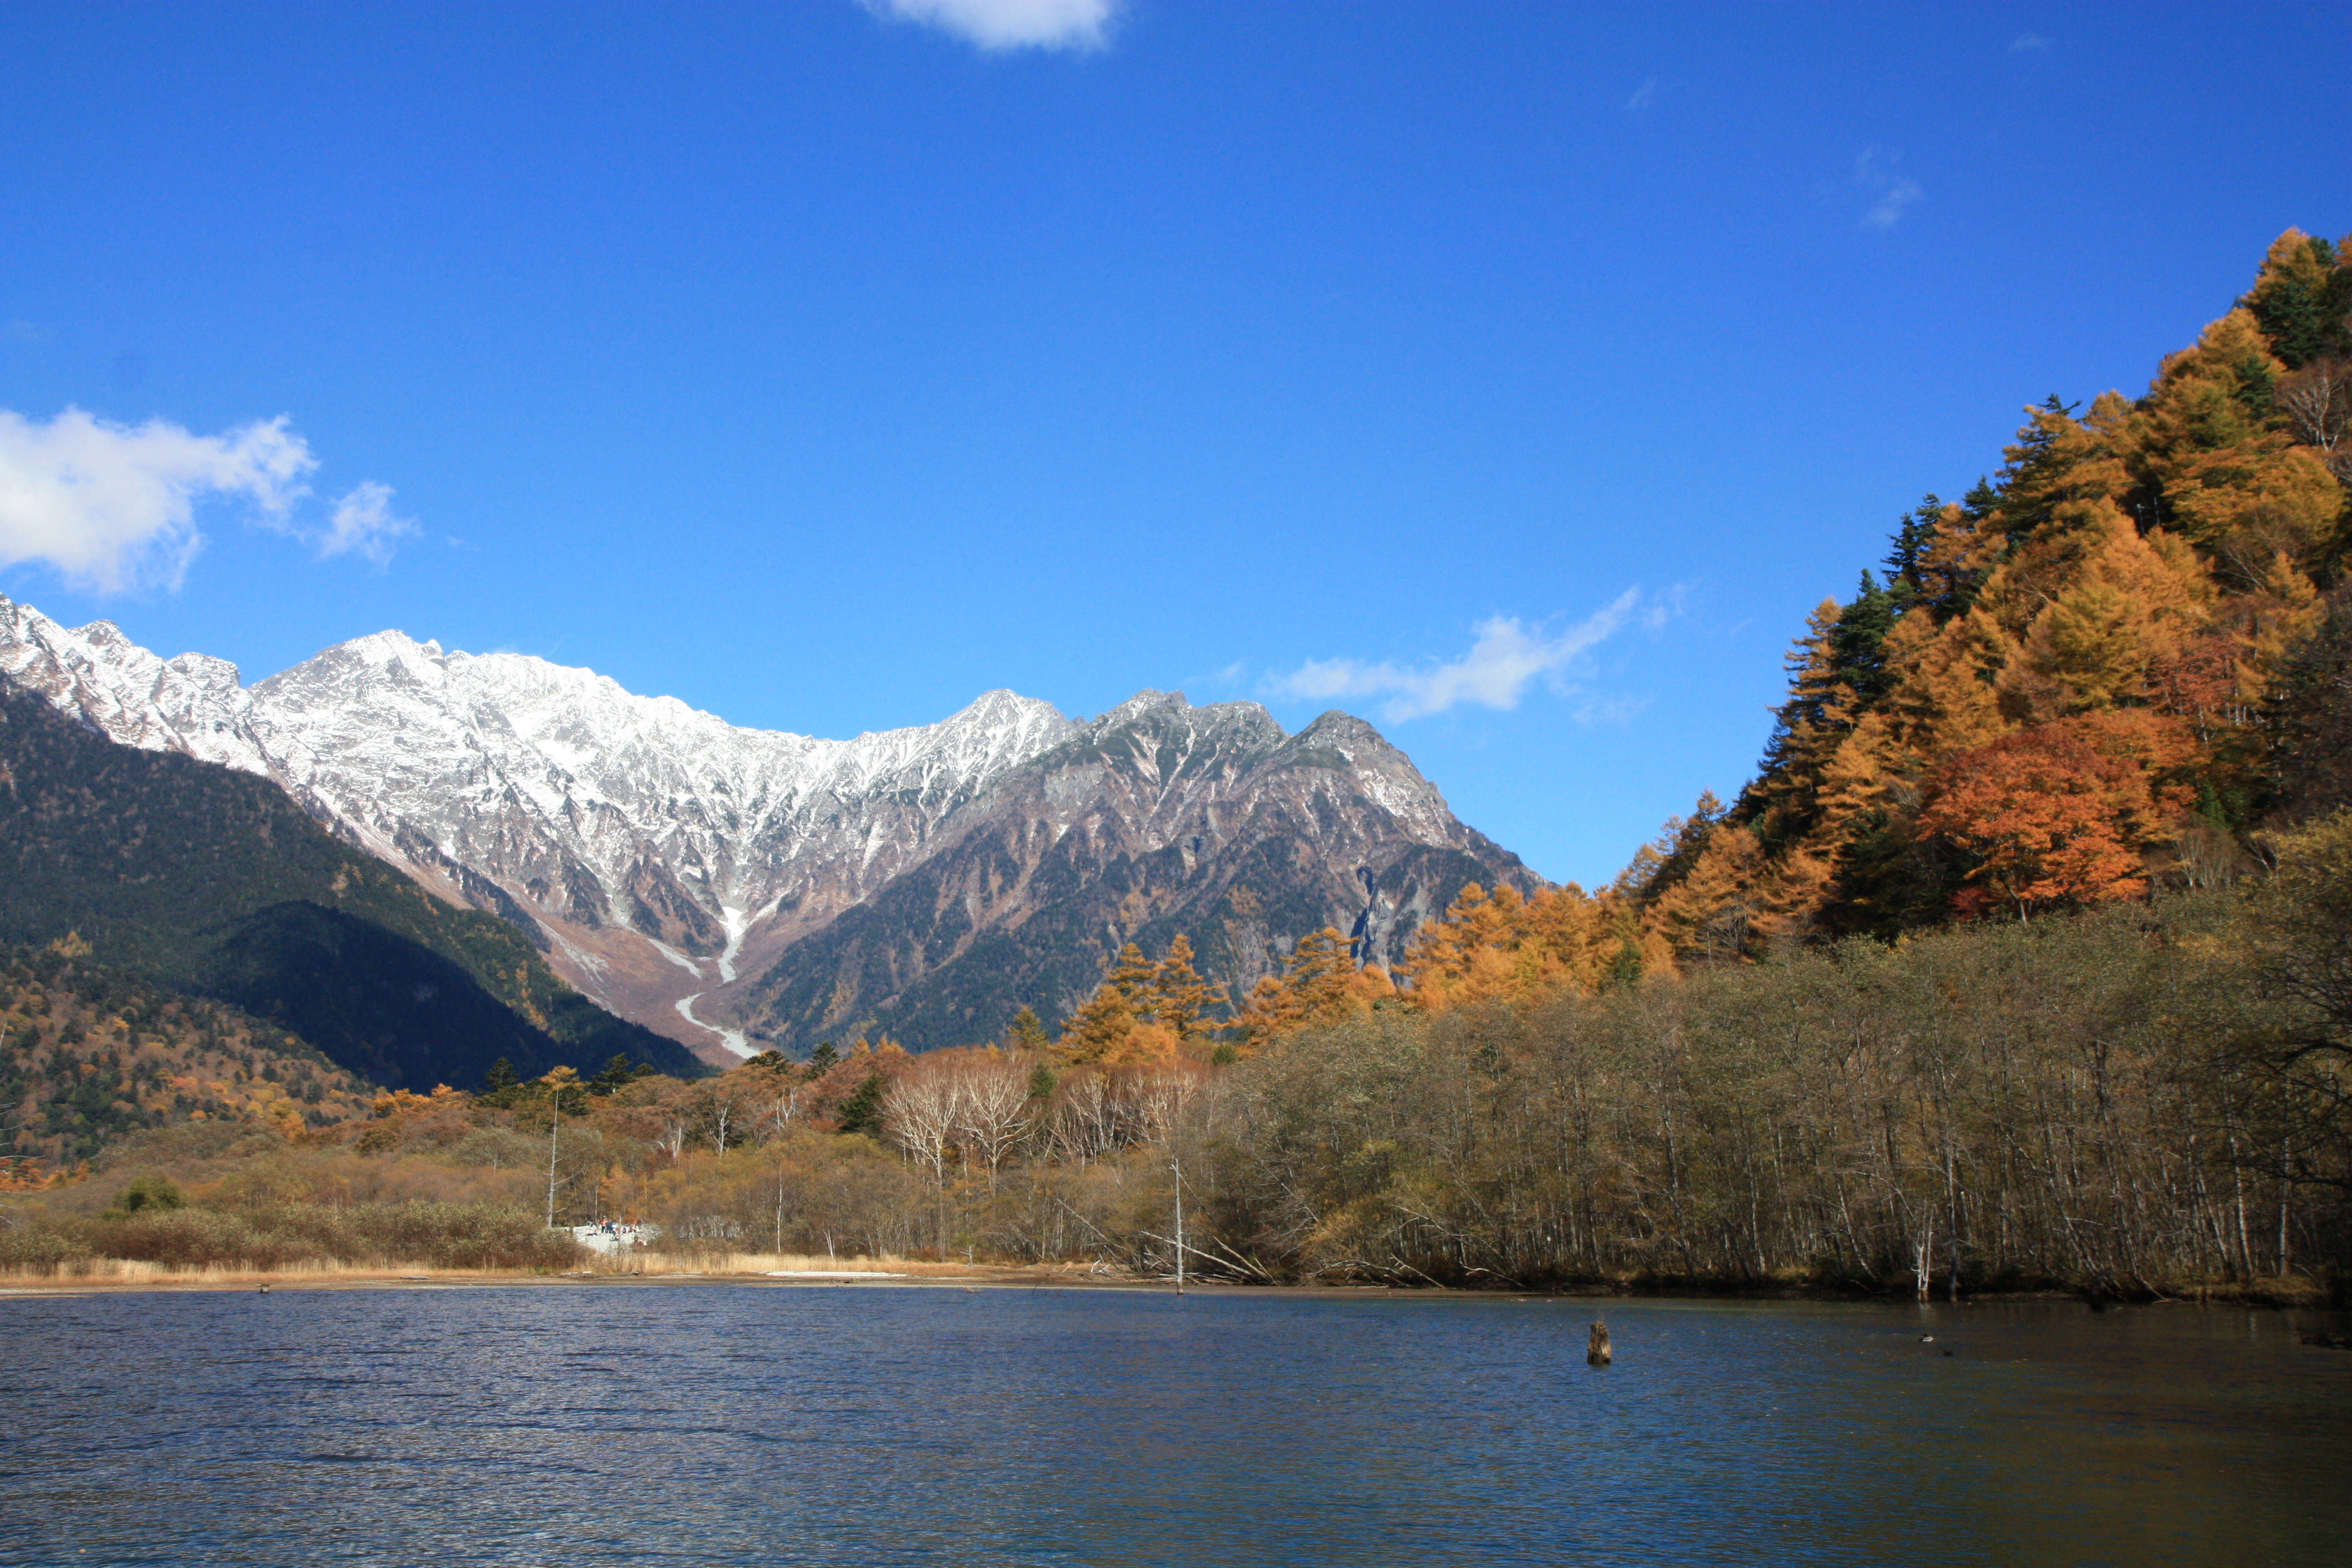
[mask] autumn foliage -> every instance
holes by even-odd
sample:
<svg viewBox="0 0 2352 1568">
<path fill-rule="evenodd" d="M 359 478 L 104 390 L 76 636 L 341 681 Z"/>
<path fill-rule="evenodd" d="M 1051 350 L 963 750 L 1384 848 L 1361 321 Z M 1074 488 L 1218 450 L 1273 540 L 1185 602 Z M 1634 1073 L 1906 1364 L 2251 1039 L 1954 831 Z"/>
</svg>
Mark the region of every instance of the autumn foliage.
<svg viewBox="0 0 2352 1568">
<path fill-rule="evenodd" d="M 2056 904 L 2086 904 L 2142 895 L 2147 888 L 2139 847 L 2157 829 L 2158 813 L 2146 773 L 2128 759 L 2103 754 L 2065 726 L 2053 725 L 2012 733 L 1952 760 L 1940 773 L 1935 800 L 1919 819 L 1924 831 L 1946 837 L 1977 859 L 1958 904 L 1969 913 L 2000 906 L 2025 917 Z"/>
<path fill-rule="evenodd" d="M 2109 391 L 2084 409 L 2053 398 L 2031 410 L 1999 473 L 1954 503 L 1931 495 L 1901 521 L 1883 579 L 1865 572 L 1854 598 L 1821 604 L 1789 656 L 1789 689 L 1759 774 L 1727 808 L 1708 799 L 1628 874 L 1645 932 L 1684 963 L 1751 959 L 1779 943 L 1860 931 L 1885 936 L 1949 918 L 2086 905 L 2141 896 L 2167 880 L 2196 885 L 2252 860 L 2246 835 L 2294 803 L 2280 771 L 2294 672 L 2323 623 L 2352 537 L 2346 431 L 2352 424 L 2352 267 L 2337 247 L 2291 230 L 2273 244 L 2249 294 L 2161 368 L 2137 400 Z"/>
<path fill-rule="evenodd" d="M 1214 1026 L 1213 1013 L 1225 1005 L 1223 991 L 1204 982 L 1193 965 L 1194 952 L 1188 939 L 1179 934 L 1160 961 L 1150 961 L 1135 942 L 1126 942 L 1096 994 L 1066 1021 L 1053 1053 L 1063 1066 L 1098 1064 L 1114 1067 L 1162 1066 L 1171 1064 L 1202 1041 Z"/>
<path fill-rule="evenodd" d="M 1333 927 L 1244 962 L 1267 970 L 1237 999 L 1203 981 L 1189 940 L 1121 944 L 1086 998 L 1040 998 L 993 1041 L 919 1056 L 864 1038 L 685 1081 L 630 1068 L 356 1100 L 343 1080 L 256 1058 L 256 1023 L 66 993 L 62 953 L 0 977 L 0 1030 L 54 1159 L 115 1126 L 251 1138 L 263 1152 L 190 1184 L 193 1215 L 86 1221 L 162 1256 L 226 1214 L 373 1203 L 385 1227 L 416 1204 L 447 1208 L 444 1256 L 528 1255 L 549 1241 L 488 1223 L 522 1206 L 568 1221 L 647 1218 L 679 1247 L 1170 1262 L 1176 1182 L 1193 1182 L 1193 1263 L 1255 1279 L 1834 1279 L 1867 1289 L 1923 1287 L 1936 1236 L 1948 1284 L 2063 1279 L 2104 1290 L 2150 1289 L 2149 1264 L 2180 1279 L 2287 1280 L 2308 1246 L 2352 1247 L 2339 1194 L 2352 1188 L 2352 967 L 2345 938 L 2352 850 L 2352 269 L 2339 247 L 2289 230 L 2240 301 L 2162 366 L 2143 395 L 2033 406 L 1997 472 L 1954 502 L 1930 495 L 1900 521 L 1884 572 L 1815 607 L 1795 644 L 1759 774 L 1727 803 L 1705 793 L 1607 888 L 1467 885 L 1389 973 Z M 2276 874 L 2228 898 L 2130 907 L 2168 886 L 2218 889 L 2264 863 Z M 2254 1235 L 2247 1193 L 2275 1218 Z"/>
</svg>

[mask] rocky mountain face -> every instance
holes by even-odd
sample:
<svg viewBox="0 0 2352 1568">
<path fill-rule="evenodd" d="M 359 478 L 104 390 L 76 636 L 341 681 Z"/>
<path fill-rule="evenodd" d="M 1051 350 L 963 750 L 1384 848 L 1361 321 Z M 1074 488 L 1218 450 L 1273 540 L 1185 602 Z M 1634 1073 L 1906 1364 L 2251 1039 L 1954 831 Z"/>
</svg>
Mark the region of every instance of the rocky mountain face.
<svg viewBox="0 0 2352 1568">
<path fill-rule="evenodd" d="M 1537 885 L 1513 856 L 1459 822 L 1405 756 L 1359 719 L 1331 711 L 1292 736 L 1255 703 L 1192 707 L 1181 695 L 1145 692 L 1087 724 L 1045 754 L 1009 773 L 947 825 L 925 858 L 736 990 L 735 1005 L 756 1037 L 803 1041 L 877 1027 L 919 1048 L 997 1036 L 1024 1002 L 1050 1017 L 1083 1003 L 1124 941 L 1156 955 L 1180 932 L 1192 940 L 1202 972 L 1241 992 L 1279 965 L 1299 937 L 1328 925 L 1350 932 L 1362 962 L 1393 963 L 1417 925 L 1443 910 L 1468 880 Z"/>
<path fill-rule="evenodd" d="M 985 1037 L 1025 1001 L 1049 1012 L 1085 994 L 1118 942 L 1190 932 L 1214 975 L 1244 988 L 1305 932 L 1328 923 L 1355 929 L 1368 957 L 1386 958 L 1467 879 L 1533 881 L 1512 857 L 1456 821 L 1433 786 L 1366 724 L 1335 712 L 1292 737 L 1252 703 L 1202 707 L 1149 691 L 1086 724 L 1010 691 L 991 692 L 941 723 L 831 741 L 735 727 L 671 699 L 635 696 L 606 678 L 516 654 L 467 655 L 388 631 L 345 643 L 247 689 L 233 665 L 196 654 L 160 659 L 104 621 L 72 630 L 0 597 L 0 672 L 121 744 L 184 753 L 270 778 L 330 828 L 459 903 L 498 913 L 522 930 L 559 973 L 602 1004 L 717 1058 L 770 1043 L 806 1048 L 823 1033 L 887 1027 L 913 1045 Z"/>
</svg>

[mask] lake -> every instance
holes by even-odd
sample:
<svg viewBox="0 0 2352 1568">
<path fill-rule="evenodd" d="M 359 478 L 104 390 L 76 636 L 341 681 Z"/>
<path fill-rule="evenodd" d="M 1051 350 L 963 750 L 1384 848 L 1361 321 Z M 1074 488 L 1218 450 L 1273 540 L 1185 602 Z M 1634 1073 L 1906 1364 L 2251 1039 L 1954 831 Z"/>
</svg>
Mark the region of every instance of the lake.
<svg viewBox="0 0 2352 1568">
<path fill-rule="evenodd" d="M 708 1284 L 0 1297 L 0 1563 L 1078 1564 L 1786 1563 L 2344 1563 L 2352 1561 L 2352 1354 L 2297 1342 L 2339 1317 L 2171 1306 L 2092 1311 L 2070 1302 L 1949 1307 L 1280 1294 Z M 1581 1353 L 1597 1307 L 1613 1331 L 1616 1364 L 1590 1370 Z"/>
</svg>

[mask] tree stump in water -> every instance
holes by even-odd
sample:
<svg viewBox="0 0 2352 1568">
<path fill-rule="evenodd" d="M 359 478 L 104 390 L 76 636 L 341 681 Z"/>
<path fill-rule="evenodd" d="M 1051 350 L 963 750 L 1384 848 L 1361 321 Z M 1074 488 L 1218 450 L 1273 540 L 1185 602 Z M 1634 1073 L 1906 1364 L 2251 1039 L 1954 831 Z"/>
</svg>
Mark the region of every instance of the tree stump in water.
<svg viewBox="0 0 2352 1568">
<path fill-rule="evenodd" d="M 1610 1364 L 1612 1355 L 1609 1331 L 1603 1322 L 1595 1321 L 1591 1326 L 1587 1352 L 1588 1365 L 1603 1366 Z"/>
</svg>

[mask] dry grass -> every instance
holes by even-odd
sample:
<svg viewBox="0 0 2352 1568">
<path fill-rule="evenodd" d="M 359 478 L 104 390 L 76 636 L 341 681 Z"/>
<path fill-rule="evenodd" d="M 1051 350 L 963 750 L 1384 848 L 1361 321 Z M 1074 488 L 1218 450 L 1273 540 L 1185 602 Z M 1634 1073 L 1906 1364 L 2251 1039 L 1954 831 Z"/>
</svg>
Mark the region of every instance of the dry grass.
<svg viewBox="0 0 2352 1568">
<path fill-rule="evenodd" d="M 517 1278 L 534 1278 L 530 1271 L 467 1270 L 424 1266 L 360 1265 L 324 1260 L 264 1268 L 235 1264 L 173 1265 L 138 1259 L 86 1257 L 47 1267 L 36 1265 L 0 1268 L 0 1289 L 68 1285 L 143 1287 L 183 1285 L 196 1287 L 310 1282 L 370 1282 L 400 1280 L 478 1279 L 504 1271 Z"/>
<path fill-rule="evenodd" d="M 580 1267 L 598 1275 L 640 1275 L 761 1276 L 781 1272 L 831 1273 L 891 1275 L 914 1279 L 1000 1278 L 1010 1273 L 1060 1273 L 1059 1269 L 913 1259 L 896 1254 L 845 1256 L 727 1252 L 662 1251 L 652 1250 L 612 1256 L 592 1255 Z"/>
<path fill-rule="evenodd" d="M 0 1267 L 0 1291 L 27 1289 L 315 1287 L 446 1283 L 510 1283 L 590 1279 L 761 1279 L 776 1272 L 825 1272 L 910 1279 L 1026 1280 L 1040 1282 L 1069 1279 L 1083 1271 L 1048 1266 L 997 1266 L 909 1259 L 894 1255 L 835 1257 L 768 1253 L 669 1253 L 648 1251 L 618 1257 L 589 1256 L 569 1269 L 460 1268 L 376 1263 L 354 1264 L 326 1260 L 267 1268 L 231 1264 L 175 1265 L 135 1259 L 83 1257 L 56 1264 Z"/>
</svg>

